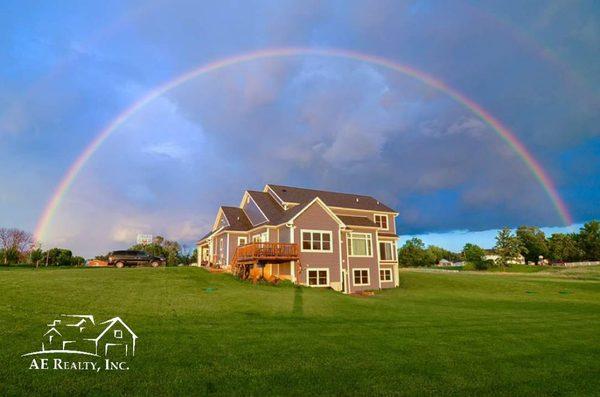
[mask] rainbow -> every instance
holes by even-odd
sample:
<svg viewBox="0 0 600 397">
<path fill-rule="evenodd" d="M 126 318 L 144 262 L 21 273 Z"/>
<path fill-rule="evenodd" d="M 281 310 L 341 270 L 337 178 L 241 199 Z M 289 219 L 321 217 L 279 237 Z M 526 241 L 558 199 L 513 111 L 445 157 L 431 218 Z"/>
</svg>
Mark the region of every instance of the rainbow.
<svg viewBox="0 0 600 397">
<path fill-rule="evenodd" d="M 560 196 L 553 182 L 535 158 L 510 130 L 478 104 L 447 84 L 420 70 L 378 56 L 341 49 L 319 48 L 291 48 L 287 47 L 267 49 L 241 54 L 215 61 L 190 70 L 155 88 L 125 110 L 106 126 L 91 142 L 77 158 L 68 170 L 54 192 L 38 221 L 34 234 L 38 241 L 42 241 L 56 211 L 64 197 L 80 172 L 88 161 L 108 137 L 132 116 L 156 98 L 198 76 L 231 66 L 252 61 L 265 59 L 302 56 L 318 56 L 340 58 L 364 62 L 407 75 L 417 80 L 444 93 L 467 108 L 474 113 L 493 129 L 501 139 L 505 141 L 523 161 L 543 188 L 565 225 L 572 225 L 572 219 L 566 205 Z"/>
</svg>

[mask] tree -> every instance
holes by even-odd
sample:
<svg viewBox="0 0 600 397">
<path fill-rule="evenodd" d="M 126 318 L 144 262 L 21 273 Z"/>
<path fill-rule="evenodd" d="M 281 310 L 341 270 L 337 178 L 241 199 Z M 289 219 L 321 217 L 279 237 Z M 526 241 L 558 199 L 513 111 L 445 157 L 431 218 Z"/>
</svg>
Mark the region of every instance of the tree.
<svg viewBox="0 0 600 397">
<path fill-rule="evenodd" d="M 497 260 L 498 265 L 503 268 L 507 266 L 521 254 L 525 249 L 518 238 L 514 236 L 510 228 L 502 228 L 499 232 L 496 238 L 495 252 L 500 256 Z"/>
<path fill-rule="evenodd" d="M 0 250 L 4 251 L 3 258 L 4 264 L 12 263 L 17 262 L 23 257 L 28 254 L 35 244 L 35 239 L 31 233 L 15 228 L 0 228 Z"/>
<path fill-rule="evenodd" d="M 76 261 L 74 259 L 71 251 L 67 249 L 57 248 L 51 248 L 43 255 L 46 257 L 48 265 L 59 266 L 72 266 L 76 265 Z"/>
<path fill-rule="evenodd" d="M 38 246 L 30 252 L 29 257 L 30 262 L 38 267 L 40 262 L 44 259 L 44 254 L 41 248 Z"/>
<path fill-rule="evenodd" d="M 583 253 L 584 259 L 592 261 L 600 260 L 600 221 L 594 220 L 583 224 L 585 225 L 581 228 L 577 237 L 579 247 Z"/>
<path fill-rule="evenodd" d="M 490 263 L 484 259 L 485 255 L 485 250 L 477 245 L 468 243 L 463 247 L 463 256 L 466 262 L 471 264 L 478 270 L 484 270 L 489 268 Z"/>
<path fill-rule="evenodd" d="M 562 262 L 576 261 L 581 259 L 583 256 L 583 252 L 579 247 L 577 241 L 577 236 L 572 234 L 568 234 L 556 233 L 551 236 L 549 240 L 549 253 L 550 257 L 553 261 Z"/>
<path fill-rule="evenodd" d="M 137 244 L 130 247 L 129 250 L 135 250 L 144 251 L 154 256 L 164 257 L 166 260 L 167 266 L 175 266 L 182 262 L 181 247 L 178 242 L 167 240 L 161 236 L 156 236 L 151 244 Z"/>
<path fill-rule="evenodd" d="M 541 256 L 545 258 L 549 256 L 549 251 L 548 242 L 544 233 L 538 227 L 530 226 L 520 226 L 516 232 L 516 236 L 520 241 L 522 248 L 521 254 L 524 256 L 527 261 L 532 261 L 537 264 L 539 261 Z"/>
<path fill-rule="evenodd" d="M 435 258 L 432 253 L 425 249 L 424 243 L 419 238 L 412 238 L 406 242 L 398 251 L 398 265 L 407 267 L 412 266 L 418 267 L 429 266 L 433 266 L 435 263 Z"/>
<path fill-rule="evenodd" d="M 458 261 L 461 259 L 459 254 L 434 245 L 427 246 L 427 250 L 434 258 L 434 263 L 439 263 L 443 259 L 451 261 Z"/>
</svg>

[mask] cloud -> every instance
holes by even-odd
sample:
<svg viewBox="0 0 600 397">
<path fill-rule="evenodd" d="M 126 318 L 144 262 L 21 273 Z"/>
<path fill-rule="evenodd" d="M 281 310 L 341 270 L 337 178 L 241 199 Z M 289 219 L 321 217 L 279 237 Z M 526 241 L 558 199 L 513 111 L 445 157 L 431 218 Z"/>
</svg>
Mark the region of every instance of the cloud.
<svg viewBox="0 0 600 397">
<path fill-rule="evenodd" d="M 431 74 L 480 105 L 506 125 L 543 164 L 578 219 L 599 216 L 600 183 L 592 165 L 600 152 L 597 91 L 600 81 L 594 37 L 599 25 L 592 6 L 571 7 L 568 3 L 514 5 L 510 2 L 488 2 L 480 4 L 405 1 L 337 2 L 198 3 L 179 1 L 138 7 L 127 2 L 106 10 L 90 2 L 66 13 L 55 7 L 37 8 L 35 19 L 17 4 L 12 6 L 27 16 L 0 25 L 6 45 L 0 46 L 0 55 L 7 60 L 0 72 L 7 83 L 0 88 L 1 184 L 9 192 L 0 199 L 0 220 L 32 229 L 46 202 L 73 161 L 103 128 L 147 93 L 185 71 L 234 54 L 276 46 L 303 46 L 345 48 L 388 58 Z M 227 67 L 192 80 L 149 103 L 117 129 L 88 162 L 61 205 L 49 231 L 48 242 L 68 243 L 86 255 L 126 246 L 138 230 L 167 234 L 167 238 L 195 239 L 210 226 L 219 204 L 237 205 L 241 191 L 271 182 L 372 194 L 400 211 L 399 227 L 408 233 L 468 228 L 485 229 L 521 223 L 557 224 L 561 223 L 546 194 L 518 156 L 482 120 L 450 96 L 411 77 L 362 62 L 329 57 L 301 56 L 265 59 Z M 89 26 L 98 26 L 101 32 L 89 32 Z M 89 34 L 101 40 L 85 41 Z"/>
</svg>

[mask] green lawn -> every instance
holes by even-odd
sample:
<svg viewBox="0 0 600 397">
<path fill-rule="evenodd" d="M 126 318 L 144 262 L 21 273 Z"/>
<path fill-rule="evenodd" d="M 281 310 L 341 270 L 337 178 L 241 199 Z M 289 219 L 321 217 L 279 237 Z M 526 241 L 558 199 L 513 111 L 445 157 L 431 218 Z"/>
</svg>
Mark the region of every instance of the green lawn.
<svg viewBox="0 0 600 397">
<path fill-rule="evenodd" d="M 322 289 L 258 286 L 240 282 L 225 274 L 212 274 L 197 268 L 86 269 L 38 270 L 20 268 L 0 271 L 0 395 L 133 395 L 234 395 L 386 395 L 598 395 L 600 388 L 600 268 L 572 269 L 562 272 L 511 275 L 402 271 L 400 289 L 388 290 L 369 298 L 349 296 Z M 20 355 L 38 348 L 47 323 L 61 313 L 93 314 L 98 320 L 120 315 L 139 336 L 135 357 L 129 361 L 130 370 L 121 372 L 49 371 L 27 370 L 31 360 Z"/>
</svg>

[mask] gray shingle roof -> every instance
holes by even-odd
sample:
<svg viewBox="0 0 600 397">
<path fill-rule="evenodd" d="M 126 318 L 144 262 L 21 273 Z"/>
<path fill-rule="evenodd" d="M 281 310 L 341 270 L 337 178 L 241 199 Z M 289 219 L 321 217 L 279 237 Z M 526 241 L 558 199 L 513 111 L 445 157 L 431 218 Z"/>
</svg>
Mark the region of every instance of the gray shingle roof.
<svg viewBox="0 0 600 397">
<path fill-rule="evenodd" d="M 366 217 L 354 216 L 338 215 L 338 218 L 347 226 L 351 226 L 374 227 L 378 227 L 378 225 L 373 222 L 373 221 Z"/>
<path fill-rule="evenodd" d="M 396 211 L 370 196 L 335 192 L 278 185 L 272 185 L 267 185 L 274 191 L 276 195 L 286 202 L 299 203 L 306 203 L 318 197 L 328 206 L 376 211 L 393 212 L 395 213 Z"/>
</svg>

